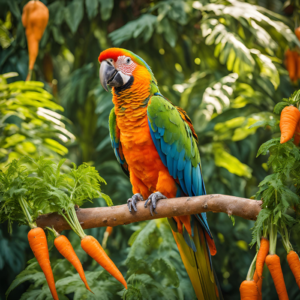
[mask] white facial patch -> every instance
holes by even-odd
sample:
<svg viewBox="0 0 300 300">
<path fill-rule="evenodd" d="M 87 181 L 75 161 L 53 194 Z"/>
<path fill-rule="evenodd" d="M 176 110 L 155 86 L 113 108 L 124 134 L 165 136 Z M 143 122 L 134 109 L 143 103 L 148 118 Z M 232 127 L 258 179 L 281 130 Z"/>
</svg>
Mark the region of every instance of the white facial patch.
<svg viewBox="0 0 300 300">
<path fill-rule="evenodd" d="M 122 72 L 123 74 L 128 75 L 132 75 L 132 73 L 136 67 L 137 66 L 136 63 L 134 63 L 130 57 L 126 56 L 119 56 L 115 64 L 116 69 Z"/>
</svg>

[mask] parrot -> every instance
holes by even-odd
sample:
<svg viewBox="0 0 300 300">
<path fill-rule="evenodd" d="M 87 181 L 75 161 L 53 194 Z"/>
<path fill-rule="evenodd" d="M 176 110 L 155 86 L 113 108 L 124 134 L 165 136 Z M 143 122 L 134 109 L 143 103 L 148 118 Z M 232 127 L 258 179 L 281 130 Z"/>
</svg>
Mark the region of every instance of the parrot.
<svg viewBox="0 0 300 300">
<path fill-rule="evenodd" d="M 126 201 L 130 212 L 137 212 L 137 201 L 145 201 L 144 208 L 148 206 L 151 214 L 155 213 L 158 201 L 162 199 L 190 196 L 198 196 L 206 194 L 202 173 L 198 143 L 198 138 L 190 118 L 184 110 L 175 105 L 161 94 L 157 82 L 151 69 L 143 59 L 129 50 L 118 48 L 108 48 L 100 53 L 98 59 L 100 64 L 99 75 L 101 84 L 107 92 L 111 87 L 113 107 L 109 116 L 109 130 L 113 150 L 118 161 L 131 183 L 133 196 Z M 211 300 L 222 299 L 222 294 L 212 264 L 212 258 L 217 252 L 213 237 L 208 225 L 206 214 L 202 213 L 195 215 L 191 215 L 168 218 L 169 223 L 182 260 L 196 294 L 198 300 Z"/>
</svg>

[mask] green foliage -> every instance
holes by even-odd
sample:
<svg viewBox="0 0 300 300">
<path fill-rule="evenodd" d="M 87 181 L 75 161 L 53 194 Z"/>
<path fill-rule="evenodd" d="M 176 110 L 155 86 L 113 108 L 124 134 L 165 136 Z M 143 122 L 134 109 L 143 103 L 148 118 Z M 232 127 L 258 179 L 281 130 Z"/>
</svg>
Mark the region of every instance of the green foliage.
<svg viewBox="0 0 300 300">
<path fill-rule="evenodd" d="M 41 157 L 36 161 L 29 157 L 25 157 L 18 160 L 13 160 L 11 164 L 3 171 L 0 170 L 0 222 L 8 220 L 11 228 L 12 221 L 18 221 L 19 224 L 30 225 L 37 219 L 38 215 L 53 212 L 58 212 L 62 215 L 75 207 L 74 205 L 82 206 L 85 201 L 91 201 L 95 198 L 102 197 L 100 186 L 100 182 L 106 183 L 95 168 L 84 164 L 77 168 L 74 163 L 73 168 L 61 174 L 61 168 L 65 160 L 64 158 L 57 164 L 52 160 Z M 108 195 L 106 195 L 102 198 L 107 201 L 107 205 L 113 205 Z"/>
<path fill-rule="evenodd" d="M 60 114 L 54 111 L 57 110 L 63 111 L 62 107 L 53 101 L 53 96 L 43 89 L 44 84 L 40 82 L 26 82 L 18 81 L 8 84 L 7 79 L 18 75 L 14 73 L 10 73 L 0 76 L 0 89 L 1 93 L 0 100 L 0 128 L 1 132 L 0 145 L 0 154 L 1 168 L 3 168 L 5 163 L 19 158 L 24 155 L 28 155 L 37 158 L 41 152 L 43 155 L 57 159 L 60 155 L 64 155 L 69 151 L 61 143 L 69 142 L 75 138 L 65 127 L 63 121 L 67 119 Z"/>
<path fill-rule="evenodd" d="M 271 235 L 271 227 L 276 225 L 282 236 L 285 248 L 289 252 L 291 246 L 289 242 L 289 237 L 288 232 L 298 228 L 300 223 L 299 213 L 300 205 L 300 189 L 299 191 L 300 178 L 298 170 L 300 166 L 300 153 L 298 148 L 290 141 L 286 143 L 280 144 L 280 138 L 274 138 L 261 145 L 257 155 L 269 155 L 267 164 L 273 173 L 267 176 L 260 182 L 258 191 L 256 194 L 256 199 L 263 199 L 262 211 L 260 213 L 253 229 L 253 234 L 252 245 L 259 241 L 261 235 L 268 233 Z M 286 102 L 279 102 L 274 109 L 275 112 L 280 113 Z M 290 103 L 296 103 L 299 93 L 297 90 L 288 101 Z"/>
<path fill-rule="evenodd" d="M 78 274 L 74 268 L 70 269 L 69 262 L 64 259 L 60 259 L 53 263 L 52 266 L 53 272 L 56 279 L 56 288 L 60 299 L 69 299 L 66 295 L 74 294 L 74 299 L 87 299 L 92 300 L 101 298 L 102 299 L 117 299 L 114 295 L 113 291 L 121 289 L 121 284 L 114 280 L 112 280 L 110 275 L 105 270 L 90 272 L 86 272 L 86 277 L 90 287 L 94 294 L 93 294 L 87 290 Z M 36 260 L 32 259 L 29 263 L 28 267 L 18 275 L 9 288 L 6 293 L 7 297 L 12 290 L 21 284 L 27 281 L 31 282 L 30 288 L 22 295 L 21 299 L 36 299 L 45 300 L 52 299 L 52 297 L 47 283 L 45 277 Z"/>
</svg>

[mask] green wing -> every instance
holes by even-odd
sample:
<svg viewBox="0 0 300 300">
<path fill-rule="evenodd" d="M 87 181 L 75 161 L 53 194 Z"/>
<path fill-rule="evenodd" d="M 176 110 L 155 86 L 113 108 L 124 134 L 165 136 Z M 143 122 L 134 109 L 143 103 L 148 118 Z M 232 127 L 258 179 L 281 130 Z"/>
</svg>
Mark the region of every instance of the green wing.
<svg viewBox="0 0 300 300">
<path fill-rule="evenodd" d="M 191 129 L 181 116 L 181 115 L 174 105 L 160 95 L 157 95 L 150 98 L 147 112 L 150 131 L 152 139 L 161 158 L 164 164 L 168 169 L 171 176 L 175 179 L 179 180 L 182 191 L 187 195 L 192 196 L 205 194 L 205 190 L 202 178 L 200 166 L 200 156 L 195 138 L 194 137 Z"/>
<path fill-rule="evenodd" d="M 161 95 L 155 95 L 150 99 L 147 111 L 149 127 L 152 139 L 162 161 L 167 168 L 171 176 L 178 182 L 179 188 L 176 196 L 186 195 L 191 196 L 204 195 L 206 193 L 200 167 L 200 156 L 195 137 L 193 136 L 193 132 L 183 111 L 181 112 L 171 103 Z M 191 238 L 184 228 L 182 235 L 176 228 L 176 222 L 169 218 L 169 221 L 183 261 L 191 280 L 198 298 L 199 299 L 219 299 L 216 282 L 214 277 L 210 252 L 210 244 L 212 253 L 215 254 L 215 245 L 207 222 L 206 213 L 199 214 L 190 217 L 192 232 Z M 210 240 L 209 244 L 206 239 Z"/>
</svg>

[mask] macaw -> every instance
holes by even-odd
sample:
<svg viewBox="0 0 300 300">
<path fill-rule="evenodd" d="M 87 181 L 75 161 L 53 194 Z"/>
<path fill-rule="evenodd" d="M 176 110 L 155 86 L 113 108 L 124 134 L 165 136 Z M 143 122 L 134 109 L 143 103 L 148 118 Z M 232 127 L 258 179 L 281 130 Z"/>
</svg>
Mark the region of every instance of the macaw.
<svg viewBox="0 0 300 300">
<path fill-rule="evenodd" d="M 145 207 L 149 204 L 151 214 L 155 211 L 157 203 L 160 199 L 188 196 L 206 195 L 201 169 L 199 151 L 197 145 L 198 139 L 190 119 L 184 110 L 174 105 L 160 93 L 155 77 L 150 68 L 144 60 L 130 51 L 119 48 L 111 48 L 101 52 L 99 59 L 100 65 L 99 77 L 103 87 L 107 92 L 109 85 L 112 89 L 114 108 L 110 111 L 109 122 L 109 127 L 112 146 L 117 159 L 125 173 L 129 176 L 132 186 L 133 196 L 127 201 L 129 212 L 137 211 L 136 202 L 146 200 Z M 184 265 L 186 269 L 198 299 L 205 300 L 213 300 L 222 298 L 219 286 L 213 270 L 211 256 L 216 254 L 216 247 L 207 222 L 206 213 L 196 215 L 175 217 L 168 219 Z"/>
</svg>

